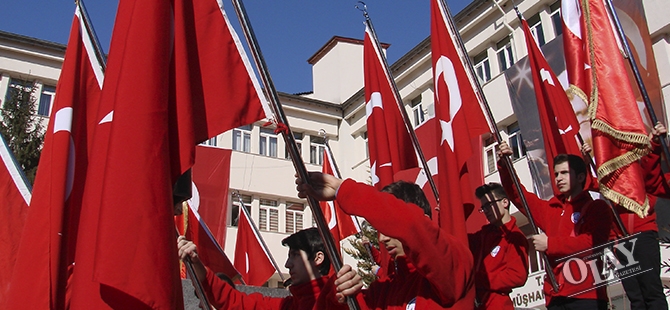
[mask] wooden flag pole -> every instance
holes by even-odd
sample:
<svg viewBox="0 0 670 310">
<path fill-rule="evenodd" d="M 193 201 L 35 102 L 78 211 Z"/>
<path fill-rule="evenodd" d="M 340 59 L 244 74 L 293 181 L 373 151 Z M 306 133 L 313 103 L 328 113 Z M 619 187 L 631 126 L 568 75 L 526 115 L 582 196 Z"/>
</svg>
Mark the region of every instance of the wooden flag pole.
<svg viewBox="0 0 670 310">
<path fill-rule="evenodd" d="M 367 8 L 364 2 L 358 1 L 363 6 L 362 8 L 357 5 L 355 7 L 361 11 L 364 15 L 366 24 L 370 30 L 374 40 L 376 48 L 379 52 L 383 63 L 383 68 L 387 78 L 391 85 L 397 106 L 403 118 L 403 122 L 412 142 L 414 149 L 418 156 L 422 166 L 435 197 L 436 201 L 439 206 L 439 193 L 431 172 L 411 123 L 411 122 L 403 103 L 396 83 L 393 77 L 386 58 L 382 53 L 382 48 L 375 30 L 367 11 Z"/>
<path fill-rule="evenodd" d="M 439 0 L 442 7 L 446 10 L 447 22 L 447 26 L 450 32 L 458 44 L 456 48 L 460 55 L 462 61 L 467 67 L 466 71 L 470 81 L 475 88 L 475 92 L 479 99 L 480 105 L 486 113 L 486 117 L 493 132 L 495 140 L 499 143 L 504 141 L 496 124 L 495 119 L 485 96 L 482 88 L 477 78 L 471 61 L 466 52 L 465 46 L 459 33 L 454 23 L 450 10 L 444 0 Z M 511 175 L 516 190 L 519 194 L 522 206 L 526 212 L 528 220 L 534 234 L 539 234 L 539 230 L 535 221 L 532 215 L 526 199 L 517 173 L 514 167 L 512 160 L 509 156 L 503 156 L 503 163 Z M 552 270 L 550 268 L 549 260 L 545 252 L 539 252 L 544 263 L 546 269 L 546 274 L 552 286 L 554 292 L 558 292 L 558 284 Z"/>
<path fill-rule="evenodd" d="M 264 250 L 270 259 L 272 263 L 282 282 L 285 282 L 286 280 L 280 270 L 279 266 L 273 256 L 269 248 L 262 237 L 259 230 L 257 226 L 254 222 L 249 211 L 245 207 L 244 203 L 241 196 L 238 191 L 233 191 L 232 195 L 236 196 L 238 201 L 240 205 L 240 212 L 243 212 L 248 219 L 251 225 L 250 225 L 254 233 L 260 242 Z M 238 218 L 238 224 L 239 222 L 239 216 Z"/>
<path fill-rule="evenodd" d="M 204 292 L 204 289 L 195 271 L 192 260 L 189 255 L 186 258 L 182 260 L 186 268 L 188 274 L 191 279 L 196 295 L 198 298 L 202 309 L 211 309 L 210 304 Z M 179 230 L 175 226 L 175 230 L 177 238 L 180 236 Z"/>
<path fill-rule="evenodd" d="M 284 112 L 275 87 L 266 64 L 244 6 L 241 0 L 233 0 L 232 2 L 246 38 L 250 46 L 250 50 L 259 72 L 264 88 L 265 93 L 275 114 L 277 124 L 288 150 L 294 167 L 298 175 L 305 183 L 309 185 L 310 181 L 309 175 L 301 156 L 287 118 Z M 323 240 L 326 251 L 336 272 L 342 268 L 343 264 L 325 218 L 318 202 L 315 198 L 308 196 L 307 200 L 314 217 L 319 232 Z M 354 298 L 348 297 L 347 302 L 351 310 L 359 310 L 360 306 Z"/>
</svg>

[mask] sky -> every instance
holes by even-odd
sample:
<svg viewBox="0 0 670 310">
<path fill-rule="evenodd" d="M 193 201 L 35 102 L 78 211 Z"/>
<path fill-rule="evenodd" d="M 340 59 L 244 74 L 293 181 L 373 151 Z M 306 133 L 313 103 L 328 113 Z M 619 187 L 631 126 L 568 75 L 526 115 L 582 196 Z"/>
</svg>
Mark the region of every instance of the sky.
<svg viewBox="0 0 670 310">
<path fill-rule="evenodd" d="M 364 34 L 364 18 L 362 12 L 355 8 L 357 1 L 333 0 L 246 0 L 244 4 L 274 83 L 278 91 L 288 93 L 310 92 L 312 88 L 311 65 L 306 61 L 335 35 L 340 36 L 362 39 Z M 366 0 L 367 9 L 380 41 L 392 44 L 386 52 L 390 65 L 427 37 L 430 33 L 430 2 L 413 0 Z M 0 11 L 0 30 L 64 44 L 67 42 L 75 7 L 74 0 L 22 0 L 5 3 Z M 98 37 L 104 50 L 108 53 L 118 0 L 85 0 L 85 4 Z M 239 24 L 230 0 L 223 0 L 224 7 L 239 36 L 244 40 Z M 446 0 L 453 14 L 457 13 L 472 0 Z"/>
</svg>

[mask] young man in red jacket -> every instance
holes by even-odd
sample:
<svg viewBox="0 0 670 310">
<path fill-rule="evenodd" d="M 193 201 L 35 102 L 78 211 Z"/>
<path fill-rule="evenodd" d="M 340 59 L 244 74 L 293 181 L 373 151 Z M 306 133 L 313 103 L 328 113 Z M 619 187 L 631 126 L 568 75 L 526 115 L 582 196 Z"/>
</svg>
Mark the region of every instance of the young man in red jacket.
<svg viewBox="0 0 670 310">
<path fill-rule="evenodd" d="M 544 286 L 545 301 L 548 309 L 608 309 L 606 286 L 596 287 L 595 275 L 587 269 L 580 269 L 580 263 L 568 260 L 570 266 L 564 266 L 566 262 L 558 260 L 583 251 L 587 251 L 594 247 L 607 242 L 610 233 L 612 221 L 610 207 L 602 200 L 593 200 L 588 192 L 583 190 L 586 180 L 586 166 L 582 158 L 576 155 L 560 154 L 554 158 L 555 182 L 560 194 L 546 201 L 523 189 L 523 193 L 537 225 L 544 232 L 531 237 L 536 251 L 545 252 L 549 259 L 551 269 L 559 285 L 558 292 L 554 292 L 547 277 Z M 499 164 L 501 182 L 512 201 L 522 213 L 520 195 L 516 190 L 512 179 L 504 164 Z M 499 150 L 500 155 L 512 156 L 512 151 L 507 143 L 501 142 Z"/>
<path fill-rule="evenodd" d="M 345 296 L 355 296 L 363 308 L 376 309 L 473 309 L 475 292 L 471 274 L 473 263 L 472 256 L 466 244 L 441 230 L 429 217 L 431 213 L 430 206 L 421 189 L 415 184 L 404 182 L 392 183 L 383 190 L 387 193 L 377 191 L 374 187 L 351 180 L 341 180 L 330 175 L 312 172 L 310 176 L 310 186 L 304 183 L 300 179 L 296 180 L 300 197 L 311 196 L 318 200 L 336 200 L 346 213 L 363 217 L 380 232 L 380 243 L 384 245 L 395 262 L 390 268 L 396 268 L 390 279 L 375 281 L 365 290 L 361 290 L 362 284 L 359 276 L 347 264 L 340 270 L 336 282 L 338 300 L 343 301 Z"/>
<path fill-rule="evenodd" d="M 641 165 L 645 172 L 645 185 L 651 207 L 646 216 L 642 218 L 618 205 L 617 210 L 625 227 L 629 234 L 636 234 L 632 257 L 637 263 L 631 265 L 622 270 L 618 270 L 619 274 L 631 274 L 626 277 L 622 277 L 621 281 L 631 305 L 631 309 L 669 309 L 663 289 L 663 284 L 660 277 L 661 267 L 660 251 L 655 208 L 658 198 L 670 198 L 667 182 L 661 169 L 661 150 L 659 138 L 666 136 L 667 130 L 660 122 L 652 129 L 652 151 L 640 160 Z M 628 265 L 628 257 L 617 251 L 617 256 L 624 266 Z M 627 269 L 639 268 L 642 272 L 627 271 Z"/>
<path fill-rule="evenodd" d="M 190 257 L 208 299 L 212 305 L 218 309 L 272 309 L 291 310 L 334 309 L 341 310 L 348 309 L 347 304 L 329 303 L 325 301 L 335 299 L 333 289 L 333 281 L 327 278 L 330 268 L 330 262 L 320 235 L 316 228 L 309 228 L 293 234 L 283 240 L 282 244 L 289 247 L 288 257 L 285 265 L 288 269 L 292 283 L 289 289 L 292 295 L 284 298 L 278 298 L 266 297 L 258 293 L 248 294 L 240 292 L 223 280 L 219 278 L 198 259 L 196 244 L 180 236 L 178 240 L 179 257 L 183 259 Z"/>
<path fill-rule="evenodd" d="M 528 242 L 525 236 L 516 225 L 516 219 L 509 214 L 510 202 L 501 184 L 497 183 L 488 183 L 477 188 L 475 194 L 481 203 L 481 210 L 486 216 L 490 224 L 485 225 L 477 232 L 468 236 L 471 250 L 474 258 L 474 270 L 476 293 L 476 309 L 515 309 L 509 296 L 513 288 L 524 286 L 528 276 Z"/>
</svg>

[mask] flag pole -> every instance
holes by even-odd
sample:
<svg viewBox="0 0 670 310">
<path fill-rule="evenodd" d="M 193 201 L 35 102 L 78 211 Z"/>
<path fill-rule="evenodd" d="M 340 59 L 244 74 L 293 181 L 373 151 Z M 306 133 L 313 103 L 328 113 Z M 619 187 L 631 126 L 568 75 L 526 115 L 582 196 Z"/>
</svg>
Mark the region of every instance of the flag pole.
<svg viewBox="0 0 670 310">
<path fill-rule="evenodd" d="M 342 178 L 341 175 L 339 168 L 336 162 L 328 141 L 328 138 L 326 134 L 325 130 L 321 129 L 319 131 L 319 135 L 323 135 L 327 153 L 328 153 L 329 158 L 328 159 L 330 163 L 332 163 L 334 169 L 334 173 L 335 173 L 337 178 Z M 355 224 L 359 227 L 357 227 L 361 232 L 363 226 L 362 226 L 357 216 L 354 216 L 356 222 Z M 372 261 L 374 261 L 374 258 L 371 251 L 372 250 L 367 247 L 365 247 L 369 256 Z"/>
<path fill-rule="evenodd" d="M 194 287 L 195 292 L 200 302 L 202 309 L 211 309 L 210 304 L 204 292 L 204 289 L 196 273 L 190 256 L 186 256 L 183 260 L 185 266 L 188 274 Z M 175 230 L 177 238 L 181 237 L 180 236 L 180 232 L 175 225 Z M 186 203 L 185 201 L 181 203 Z"/>
<path fill-rule="evenodd" d="M 237 197 L 238 203 L 239 201 L 241 211 L 239 212 L 244 212 L 245 216 L 249 219 L 250 225 L 254 233 L 260 242 L 262 247 L 269 257 L 272 264 L 279 275 L 282 282 L 286 281 L 280 269 L 269 248 L 265 242 L 257 226 L 251 217 L 250 212 L 246 208 L 241 196 L 239 192 L 235 190 L 232 194 Z"/>
<path fill-rule="evenodd" d="M 625 55 L 630 65 L 638 87 L 643 98 L 643 100 L 649 116 L 652 122 L 652 128 L 659 122 L 652 105 L 648 93 L 641 76 L 638 65 L 634 58 L 624 32 L 622 25 L 611 0 L 606 0 L 607 8 L 614 23 L 618 37 L 624 50 Z M 665 156 L 666 164 L 670 165 L 670 151 L 668 147 L 666 139 L 663 138 L 659 139 Z"/>
<path fill-rule="evenodd" d="M 467 51 L 460 35 L 453 21 L 453 18 L 449 8 L 444 0 L 438 0 L 443 8 L 446 10 L 447 22 L 447 26 L 450 32 L 458 44 L 456 49 L 467 66 L 466 72 L 468 75 L 470 82 L 476 89 L 475 93 L 479 99 L 479 102 L 486 114 L 489 125 L 493 132 L 495 140 L 499 143 L 504 141 L 496 124 L 494 116 L 491 110 L 482 88 L 476 76 L 471 60 L 467 55 Z M 539 230 L 535 221 L 532 215 L 526 199 L 517 173 L 514 167 L 512 160 L 509 156 L 503 156 L 503 163 L 511 175 L 515 188 L 519 196 L 522 205 L 527 215 L 528 220 L 534 234 L 539 234 Z M 555 276 L 550 268 L 549 260 L 545 252 L 540 252 L 543 261 L 546 269 L 545 271 L 554 291 L 558 293 L 558 285 Z"/>
<path fill-rule="evenodd" d="M 243 32 L 250 46 L 250 50 L 259 72 L 264 88 L 264 92 L 269 101 L 275 115 L 277 124 L 277 131 L 281 132 L 284 141 L 288 150 L 294 167 L 298 175 L 306 184 L 310 185 L 310 180 L 309 175 L 297 146 L 293 133 L 289 125 L 288 119 L 284 112 L 275 87 L 264 59 L 246 11 L 241 0 L 233 0 L 232 3 L 242 26 Z M 334 239 L 329 230 L 328 225 L 318 202 L 315 198 L 308 196 L 307 200 L 314 217 L 319 232 L 324 242 L 326 253 L 329 257 L 336 272 L 340 270 L 343 265 L 342 260 L 337 250 Z M 347 302 L 351 310 L 359 310 L 360 306 L 354 298 L 348 297 Z"/>
<path fill-rule="evenodd" d="M 364 14 L 366 24 L 370 30 L 374 40 L 376 49 L 379 51 L 385 73 L 388 80 L 391 85 L 395 99 L 396 104 L 402 116 L 403 122 L 411 140 L 415 151 L 417 153 L 425 174 L 433 192 L 437 203 L 439 204 L 439 193 L 425 157 L 413 128 L 410 120 L 401 98 L 398 87 L 393 77 L 385 55 L 382 52 L 382 48 L 377 35 L 367 11 L 367 7 L 365 3 L 361 1 L 357 3 L 362 4 L 362 8 L 357 5 L 354 6 Z"/>
<path fill-rule="evenodd" d="M 83 0 L 76 0 L 75 3 L 79 8 L 81 12 L 81 17 L 84 23 L 87 32 L 93 44 L 93 48 L 95 52 L 95 56 L 101 66 L 102 72 L 104 72 L 106 68 L 106 61 L 107 61 L 105 53 L 104 53 L 99 40 L 95 31 L 90 21 L 90 18 L 88 12 L 85 7 Z"/>
<path fill-rule="evenodd" d="M 609 200 L 605 199 L 613 214 L 613 217 L 617 225 L 621 231 L 626 238 L 629 234 L 627 230 L 624 225 L 619 213 L 616 210 L 614 205 Z M 594 161 L 592 157 L 588 154 L 583 153 L 582 156 L 584 158 L 590 169 L 596 170 L 596 166 Z M 512 2 L 514 6 L 513 7 L 520 22 L 524 22 L 524 18 L 520 11 L 514 2 Z M 578 140 L 580 146 L 584 146 L 585 142 L 580 132 L 578 130 L 576 136 Z M 528 47 L 529 53 L 531 48 L 532 47 Z"/>
</svg>

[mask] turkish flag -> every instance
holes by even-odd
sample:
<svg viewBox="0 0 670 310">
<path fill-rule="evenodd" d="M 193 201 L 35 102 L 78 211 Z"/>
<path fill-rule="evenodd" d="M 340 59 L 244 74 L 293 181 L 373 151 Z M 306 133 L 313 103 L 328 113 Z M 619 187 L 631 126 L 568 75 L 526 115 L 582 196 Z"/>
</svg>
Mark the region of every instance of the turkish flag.
<svg viewBox="0 0 670 310">
<path fill-rule="evenodd" d="M 0 157 L 3 163 L 0 167 L 0 195 L 5 198 L 0 213 L 5 221 L 0 227 L 0 263 L 3 267 L 0 271 L 0 309 L 9 309 L 7 305 L 7 299 L 9 298 L 10 282 L 14 268 L 22 232 L 31 200 L 31 188 L 25 177 L 21 168 L 15 159 L 13 154 L 7 145 L 4 139 L 0 135 Z"/>
<path fill-rule="evenodd" d="M 340 242 L 349 236 L 360 232 L 360 227 L 358 227 L 356 217 L 346 214 L 339 206 L 336 201 L 321 201 L 320 206 L 322 210 L 329 229 L 334 238 L 339 252 Z M 333 175 L 339 178 L 341 178 L 335 167 L 333 159 L 329 150 L 324 150 L 324 159 L 322 169 L 322 173 Z"/>
<path fill-rule="evenodd" d="M 73 283 L 73 305 L 83 308 L 101 307 L 135 309 L 141 308 L 178 309 L 183 307 L 172 209 L 172 187 L 179 176 L 193 165 L 197 144 L 226 130 L 256 121 L 265 116 L 257 83 L 253 79 L 241 46 L 217 1 L 163 0 L 120 0 L 101 100 L 103 106 L 114 107 L 109 132 L 95 133 L 93 149 L 83 202 L 82 210 L 86 210 L 86 225 L 92 229 L 84 242 L 78 244 L 74 275 L 81 273 L 80 282 Z"/>
<path fill-rule="evenodd" d="M 199 212 L 189 203 L 189 208 L 187 212 L 186 230 L 185 235 L 186 239 L 193 241 L 197 247 L 198 255 L 203 264 L 216 273 L 221 272 L 225 274 L 231 279 L 238 279 L 240 275 L 235 268 L 223 250 L 220 243 L 216 240 L 213 234 Z"/>
<path fill-rule="evenodd" d="M 366 32 L 364 42 L 364 72 L 368 141 L 372 183 L 378 190 L 393 182 L 395 173 L 400 171 L 418 166 L 417 159 L 411 139 L 398 108 L 399 98 L 396 97 L 391 84 L 391 77 L 384 64 L 382 51 L 378 50 L 378 45 L 375 41 L 370 29 L 366 27 Z"/>
<path fill-rule="evenodd" d="M 468 57 L 464 51 L 458 52 L 453 38 L 458 34 L 448 27 L 447 19 L 451 18 L 440 0 L 433 0 L 431 4 L 431 34 L 435 97 L 435 117 L 439 123 L 434 143 L 440 146 L 437 156 L 438 176 L 438 190 L 440 194 L 440 205 L 439 220 L 441 228 L 460 239 L 467 245 L 466 216 L 474 209 L 475 203 L 474 189 L 471 185 L 470 174 L 474 168 L 467 164 L 473 155 L 480 154 L 480 143 L 472 143 L 483 134 L 491 131 L 483 114 L 480 101 L 473 88 L 473 83 L 466 73 L 462 57 Z"/>
<path fill-rule="evenodd" d="M 103 81 L 103 65 L 99 62 L 89 33 L 85 24 L 79 7 L 77 6 L 63 65 L 57 88 L 57 92 L 45 136 L 45 142 L 39 164 L 34 186 L 32 199 L 20 245 L 17 254 L 17 262 L 14 268 L 8 308 L 59 309 L 67 307 L 66 289 L 74 259 L 80 209 L 89 161 L 88 150 L 91 143 L 93 130 L 97 123 L 96 114 Z"/>
<path fill-rule="evenodd" d="M 649 139 L 629 81 L 624 60 L 620 52 L 607 10 L 602 0 L 589 0 L 581 2 L 579 7 L 573 10 L 574 15 L 581 12 L 581 15 L 563 17 L 574 21 L 579 16 L 581 37 L 584 42 L 583 46 L 565 45 L 566 55 L 581 53 L 587 65 L 583 67 L 575 66 L 568 66 L 569 76 L 579 76 L 586 84 L 585 92 L 589 97 L 589 113 L 591 120 L 593 143 L 600 192 L 609 200 L 643 217 L 649 211 L 649 204 L 645 190 L 643 178 L 644 172 L 638 161 L 648 152 Z"/>
<path fill-rule="evenodd" d="M 531 69 L 537 104 L 547 160 L 552 160 L 557 154 L 571 154 L 582 157 L 580 147 L 576 140 L 580 125 L 570 102 L 558 79 L 547 62 L 532 35 L 526 20 L 522 18 L 522 28 L 525 34 L 529 65 Z M 554 176 L 554 167 L 550 162 L 549 167 L 550 176 Z M 555 196 L 559 194 L 556 184 L 552 183 Z"/>
<path fill-rule="evenodd" d="M 214 239 L 220 244 L 225 244 L 226 233 L 227 229 L 227 216 L 230 173 L 230 166 L 232 151 L 228 149 L 198 145 L 196 148 L 196 158 L 195 163 L 192 169 L 193 183 L 193 196 L 189 201 L 189 205 L 197 211 L 199 215 L 211 230 Z"/>
<path fill-rule="evenodd" d="M 234 263 L 235 267 L 242 277 L 246 285 L 259 286 L 263 285 L 276 271 L 274 266 L 270 258 L 270 253 L 266 252 L 261 243 L 261 236 L 256 233 L 256 230 L 252 229 L 253 224 L 241 207 L 240 209 Z"/>
</svg>

